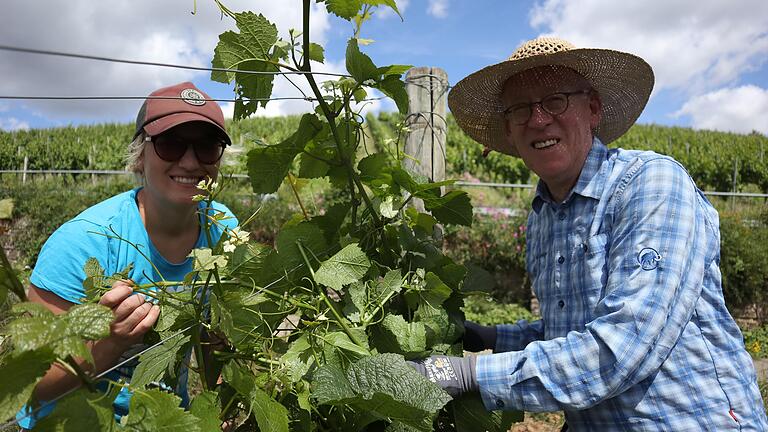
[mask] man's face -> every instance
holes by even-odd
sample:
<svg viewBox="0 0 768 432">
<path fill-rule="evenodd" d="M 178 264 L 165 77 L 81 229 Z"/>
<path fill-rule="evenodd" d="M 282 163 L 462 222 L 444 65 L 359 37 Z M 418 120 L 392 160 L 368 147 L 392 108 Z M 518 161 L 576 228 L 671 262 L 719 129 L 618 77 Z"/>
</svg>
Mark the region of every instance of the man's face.
<svg viewBox="0 0 768 432">
<path fill-rule="evenodd" d="M 591 87 L 586 80 L 571 69 L 560 67 L 540 67 L 516 74 L 504 84 L 502 98 L 505 108 L 512 108 L 518 111 L 515 116 L 510 113 L 506 115 L 505 127 L 507 143 L 515 148 L 526 165 L 542 179 L 555 199 L 562 200 L 576 183 L 592 143 L 592 129 L 599 124 L 601 108 L 600 100 L 594 92 L 587 92 Z M 559 114 L 552 114 L 546 110 L 558 106 L 557 99 L 531 105 L 530 118 L 525 118 L 525 104 L 539 102 L 557 93 L 566 93 L 565 100 L 567 108 Z M 519 114 L 522 107 L 523 116 Z M 559 101 L 564 100 L 561 94 Z"/>
</svg>

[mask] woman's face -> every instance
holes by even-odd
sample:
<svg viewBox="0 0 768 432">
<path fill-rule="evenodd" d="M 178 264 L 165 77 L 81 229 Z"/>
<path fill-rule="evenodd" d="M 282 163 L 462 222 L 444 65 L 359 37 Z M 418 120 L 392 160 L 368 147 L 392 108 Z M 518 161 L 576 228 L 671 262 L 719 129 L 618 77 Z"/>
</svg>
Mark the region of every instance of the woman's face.
<svg viewBox="0 0 768 432">
<path fill-rule="evenodd" d="M 156 202 L 173 206 L 186 205 L 192 206 L 197 204 L 191 198 L 202 192 L 196 187 L 199 182 L 209 177 L 215 180 L 218 174 L 219 160 L 212 163 L 200 162 L 193 147 L 198 146 L 198 150 L 206 148 L 213 150 L 210 146 L 219 146 L 221 142 L 221 132 L 214 126 L 205 122 L 187 122 L 174 127 L 152 138 L 152 142 L 147 142 L 144 149 L 143 158 L 145 189 Z M 168 151 L 161 148 L 160 152 L 165 158 L 159 157 L 157 149 L 164 145 L 175 146 L 179 153 L 184 152 L 176 161 L 169 161 Z M 176 155 L 171 155 L 170 159 L 174 159 Z M 187 143 L 186 150 L 182 148 Z"/>
</svg>

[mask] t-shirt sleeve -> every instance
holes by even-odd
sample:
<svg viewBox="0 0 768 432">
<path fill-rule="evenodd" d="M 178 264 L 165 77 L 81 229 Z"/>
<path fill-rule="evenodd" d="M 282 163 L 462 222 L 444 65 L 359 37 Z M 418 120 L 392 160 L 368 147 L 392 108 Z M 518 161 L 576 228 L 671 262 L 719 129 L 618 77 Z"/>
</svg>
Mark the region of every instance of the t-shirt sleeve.
<svg viewBox="0 0 768 432">
<path fill-rule="evenodd" d="M 90 222 L 82 220 L 71 220 L 60 227 L 51 235 L 45 243 L 39 255 L 30 280 L 34 286 L 51 292 L 68 301 L 78 304 L 85 295 L 83 284 L 85 277 L 84 266 L 89 257 L 96 257 L 103 268 L 108 268 L 108 263 L 103 262 L 108 248 L 108 238 L 97 233 L 103 233 L 103 228 Z"/>
</svg>

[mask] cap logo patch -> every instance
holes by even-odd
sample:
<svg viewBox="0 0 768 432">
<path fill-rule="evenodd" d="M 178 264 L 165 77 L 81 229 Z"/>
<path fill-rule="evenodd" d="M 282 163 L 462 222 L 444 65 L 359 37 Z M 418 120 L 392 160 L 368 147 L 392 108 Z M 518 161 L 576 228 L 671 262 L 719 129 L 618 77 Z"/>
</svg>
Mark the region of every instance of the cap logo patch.
<svg viewBox="0 0 768 432">
<path fill-rule="evenodd" d="M 180 95 L 183 101 L 189 104 L 197 106 L 201 106 L 206 103 L 205 98 L 200 92 L 192 88 L 188 88 L 181 91 Z"/>
</svg>

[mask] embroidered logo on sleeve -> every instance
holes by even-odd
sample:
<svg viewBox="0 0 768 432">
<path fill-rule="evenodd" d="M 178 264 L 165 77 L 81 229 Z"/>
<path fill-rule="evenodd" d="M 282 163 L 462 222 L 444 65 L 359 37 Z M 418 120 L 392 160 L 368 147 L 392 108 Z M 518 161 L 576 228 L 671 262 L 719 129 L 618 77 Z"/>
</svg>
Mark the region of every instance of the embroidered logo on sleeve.
<svg viewBox="0 0 768 432">
<path fill-rule="evenodd" d="M 648 271 L 656 269 L 660 260 L 662 259 L 661 255 L 653 248 L 643 248 L 639 253 L 637 259 L 642 269 Z"/>
</svg>

